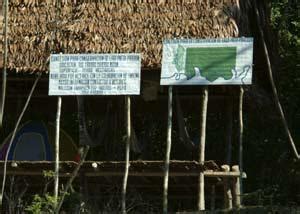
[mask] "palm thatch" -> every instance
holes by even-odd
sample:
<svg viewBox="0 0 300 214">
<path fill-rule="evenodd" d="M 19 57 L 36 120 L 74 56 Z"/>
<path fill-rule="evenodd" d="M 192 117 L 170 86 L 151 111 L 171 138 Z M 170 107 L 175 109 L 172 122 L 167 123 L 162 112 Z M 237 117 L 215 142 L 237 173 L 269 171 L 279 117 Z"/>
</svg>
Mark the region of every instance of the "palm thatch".
<svg viewBox="0 0 300 214">
<path fill-rule="evenodd" d="M 235 37 L 239 35 L 236 18 L 239 11 L 239 5 L 238 0 L 124 0 L 62 0 L 60 5 L 56 5 L 55 0 L 11 0 L 9 7 L 9 27 L 8 68 L 12 70 L 32 72 L 48 72 L 49 53 L 126 53 L 131 52 L 142 53 L 142 67 L 147 68 L 156 68 L 160 67 L 163 40 L 174 38 L 218 38 Z"/>
</svg>

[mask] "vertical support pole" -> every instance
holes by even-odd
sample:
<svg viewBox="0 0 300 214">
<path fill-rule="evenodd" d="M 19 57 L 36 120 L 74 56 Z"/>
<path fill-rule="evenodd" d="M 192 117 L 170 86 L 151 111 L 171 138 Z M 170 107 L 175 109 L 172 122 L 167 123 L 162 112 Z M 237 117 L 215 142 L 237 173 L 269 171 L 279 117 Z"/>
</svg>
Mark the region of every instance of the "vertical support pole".
<svg viewBox="0 0 300 214">
<path fill-rule="evenodd" d="M 172 99 L 173 95 L 172 91 L 173 87 L 171 86 L 169 86 L 168 93 L 168 113 L 167 132 L 166 152 L 165 163 L 164 173 L 163 200 L 163 213 L 166 214 L 168 213 L 168 187 L 169 169 L 170 160 L 171 144 L 172 125 Z"/>
<path fill-rule="evenodd" d="M 57 104 L 56 125 L 56 129 L 55 142 L 55 170 L 54 187 L 54 196 L 56 205 L 57 205 L 58 199 L 59 175 L 59 139 L 60 129 L 60 125 L 61 107 L 62 99 L 59 95 L 58 99 Z"/>
<path fill-rule="evenodd" d="M 244 194 L 243 193 L 242 173 L 243 171 L 243 102 L 244 90 L 242 86 L 240 86 L 239 101 L 239 166 L 241 174 L 240 179 L 240 195 Z M 242 203 L 242 197 L 241 199 L 241 205 Z"/>
<path fill-rule="evenodd" d="M 125 161 L 126 161 L 125 165 L 125 169 L 123 182 L 122 193 L 122 213 L 125 214 L 126 212 L 126 196 L 127 184 L 129 168 L 130 149 L 131 130 L 131 107 L 130 96 L 126 96 L 125 98 L 126 112 L 126 119 L 127 123 L 126 125 L 127 131 L 126 150 Z"/>
<path fill-rule="evenodd" d="M 7 75 L 7 64 L 8 46 L 8 38 L 7 34 L 8 30 L 8 8 L 9 8 L 8 4 L 9 4 L 8 0 L 4 0 L 3 3 L 4 3 L 3 5 L 4 25 L 3 29 L 4 41 L 4 47 L 3 62 L 2 81 L 1 104 L 0 102 L 0 127 L 2 127 L 3 123 L 4 110 L 5 104 L 6 91 Z"/>
<path fill-rule="evenodd" d="M 224 208 L 226 209 L 230 209 L 228 210 L 232 209 L 232 195 L 230 187 L 229 179 L 226 177 L 223 178 L 224 195 Z M 222 165 L 221 167 L 224 172 L 228 172 L 230 171 L 230 167 L 227 165 Z"/>
<path fill-rule="evenodd" d="M 208 93 L 208 86 L 204 86 L 203 90 L 202 101 L 201 117 L 200 140 L 199 158 L 199 162 L 202 164 L 204 164 L 205 158 L 205 150 L 206 130 L 206 125 L 207 113 Z M 202 171 L 199 176 L 199 186 L 198 205 L 198 210 L 205 210 L 205 193 L 204 174 Z"/>
<path fill-rule="evenodd" d="M 241 207 L 241 202 L 240 185 L 240 179 L 243 179 L 239 177 L 235 177 L 237 178 L 233 178 L 233 197 L 234 207 L 238 209 Z M 239 167 L 240 166 L 234 165 L 236 166 L 232 166 L 232 171 L 235 172 L 240 172 Z"/>
</svg>

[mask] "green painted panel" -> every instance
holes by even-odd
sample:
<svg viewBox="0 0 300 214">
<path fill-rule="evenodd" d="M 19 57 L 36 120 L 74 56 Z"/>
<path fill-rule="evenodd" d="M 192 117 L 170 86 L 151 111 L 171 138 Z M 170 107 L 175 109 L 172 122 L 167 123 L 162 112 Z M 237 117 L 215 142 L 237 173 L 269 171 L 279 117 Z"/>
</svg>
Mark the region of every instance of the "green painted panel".
<svg viewBox="0 0 300 214">
<path fill-rule="evenodd" d="M 222 77 L 226 80 L 232 79 L 232 71 L 236 66 L 236 56 L 237 52 L 236 47 L 203 47 L 199 48 L 186 48 L 186 54 L 185 73 L 188 80 L 196 75 L 195 68 L 199 68 L 201 76 L 205 77 L 209 82 L 215 81 L 217 78 Z"/>
</svg>

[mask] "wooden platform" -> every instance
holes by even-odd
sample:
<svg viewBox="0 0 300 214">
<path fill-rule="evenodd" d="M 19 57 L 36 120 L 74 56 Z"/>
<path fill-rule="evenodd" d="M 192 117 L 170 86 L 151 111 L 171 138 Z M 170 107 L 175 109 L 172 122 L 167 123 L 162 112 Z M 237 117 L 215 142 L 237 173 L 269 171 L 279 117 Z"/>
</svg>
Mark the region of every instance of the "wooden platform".
<svg viewBox="0 0 300 214">
<path fill-rule="evenodd" d="M 79 174 L 83 174 L 88 177 L 109 176 L 123 176 L 124 171 L 125 167 L 125 162 L 121 161 L 85 161 L 81 167 Z M 195 161 L 182 161 L 174 160 L 170 162 L 170 177 L 191 176 L 198 176 L 200 172 L 206 171 L 211 172 L 220 171 L 220 167 L 213 161 L 208 161 L 203 165 Z M 54 162 L 44 161 L 9 161 L 7 167 L 7 175 L 43 175 L 43 171 L 47 171 L 54 170 Z M 129 176 L 142 176 L 147 177 L 151 176 L 156 177 L 162 177 L 164 174 L 164 161 L 131 161 L 130 163 Z M 70 175 L 77 165 L 77 162 L 67 161 L 60 162 L 60 177 L 66 177 L 70 176 Z M 3 170 L 4 162 L 0 160 L 0 174 L 3 174 Z"/>
<path fill-rule="evenodd" d="M 183 207 L 187 204 L 195 205 L 197 201 L 199 182 L 199 176 L 200 172 L 204 172 L 205 176 L 205 191 L 207 196 L 212 194 L 212 187 L 218 193 L 215 200 L 218 205 L 223 203 L 224 180 L 226 182 L 228 177 L 235 178 L 240 177 L 241 173 L 232 171 L 228 172 L 222 171 L 222 167 L 217 165 L 214 161 L 207 161 L 203 164 L 193 161 L 183 161 L 173 160 L 170 162 L 169 185 L 169 201 L 174 204 L 181 203 Z M 122 180 L 124 175 L 125 162 L 113 161 L 85 161 L 72 185 L 75 190 L 79 192 L 86 198 L 92 200 L 110 200 L 113 194 L 119 195 L 121 191 Z M 26 194 L 36 194 L 53 190 L 53 185 L 52 178 L 43 176 L 45 171 L 54 171 L 54 162 L 42 161 L 9 161 L 7 167 L 7 172 L 8 176 L 7 185 L 11 187 L 11 181 L 13 180 L 15 188 L 18 187 L 17 192 L 26 188 Z M 137 194 L 145 200 L 161 201 L 162 193 L 164 170 L 164 161 L 145 161 L 140 160 L 130 162 L 129 176 L 128 181 L 128 190 L 129 194 Z M 76 162 L 67 161 L 65 162 L 60 162 L 60 186 L 64 186 L 77 164 Z M 0 176 L 2 178 L 4 162 L 0 160 Z M 206 200 L 210 201 L 212 200 L 209 196 Z"/>
</svg>

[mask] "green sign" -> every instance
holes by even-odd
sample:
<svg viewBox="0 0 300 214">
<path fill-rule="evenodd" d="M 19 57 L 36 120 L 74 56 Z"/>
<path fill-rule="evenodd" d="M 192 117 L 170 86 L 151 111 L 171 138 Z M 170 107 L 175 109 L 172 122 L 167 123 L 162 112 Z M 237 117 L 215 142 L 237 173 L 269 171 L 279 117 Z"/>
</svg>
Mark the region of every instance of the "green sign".
<svg viewBox="0 0 300 214">
<path fill-rule="evenodd" d="M 161 85 L 222 85 L 235 84 L 239 85 L 244 84 L 251 84 L 252 72 L 253 44 L 253 38 L 241 38 L 239 39 L 228 39 L 190 40 L 171 40 L 164 42 L 162 67 L 161 80 Z"/>
</svg>

